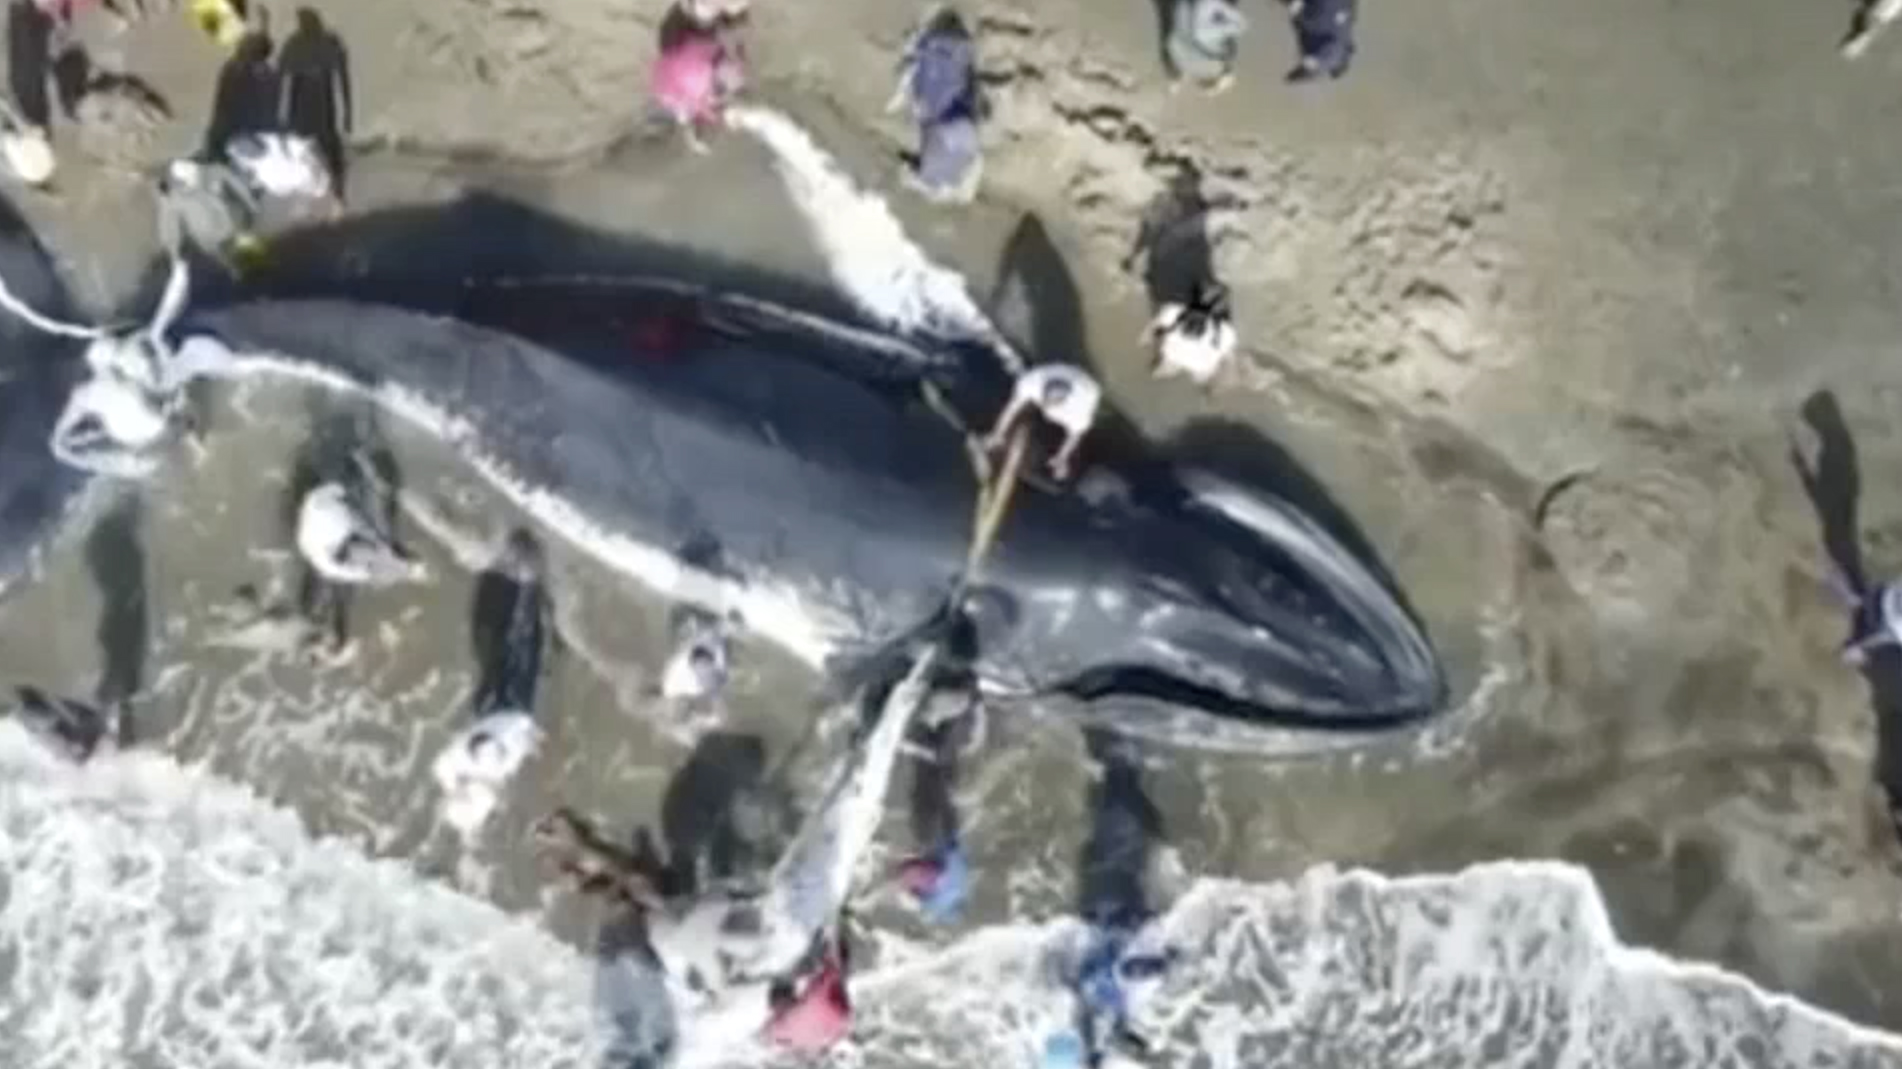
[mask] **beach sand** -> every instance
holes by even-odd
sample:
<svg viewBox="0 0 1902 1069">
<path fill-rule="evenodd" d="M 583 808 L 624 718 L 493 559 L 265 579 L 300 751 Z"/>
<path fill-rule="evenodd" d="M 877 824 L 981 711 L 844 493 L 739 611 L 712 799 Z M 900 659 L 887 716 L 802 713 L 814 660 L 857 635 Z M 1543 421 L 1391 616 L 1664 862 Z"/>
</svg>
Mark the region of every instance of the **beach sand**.
<svg viewBox="0 0 1902 1069">
<path fill-rule="evenodd" d="M 1828 593 L 1818 517 L 1788 457 L 1806 399 L 1830 390 L 1860 459 L 1868 568 L 1902 570 L 1902 499 L 1881 476 L 1902 467 L 1891 250 L 1902 246 L 1902 141 L 1881 135 L 1902 98 L 1902 39 L 1851 66 L 1835 55 L 1848 7 L 1738 0 L 1722 5 L 1499 3 L 1367 6 L 1355 71 L 1339 84 L 1282 86 L 1293 46 L 1274 6 L 1254 2 L 1237 86 L 1219 99 L 1164 91 L 1153 8 L 1136 0 L 969 5 L 995 106 L 984 193 L 972 208 L 935 208 L 898 189 L 895 157 L 911 134 L 882 110 L 896 53 L 921 9 L 855 0 L 821 6 L 757 0 L 750 38 L 754 94 L 806 124 L 865 181 L 885 188 L 914 237 L 996 299 L 1000 320 L 1038 357 L 1088 361 L 1139 428 L 1166 437 L 1217 417 L 1252 424 L 1314 473 L 1378 548 L 1445 654 L 1464 711 L 1447 730 L 1322 759 L 1277 763 L 1158 752 L 1149 787 L 1186 869 L 1258 880 L 1290 878 L 1322 860 L 1435 873 L 1488 857 L 1560 857 L 1590 866 L 1627 941 L 1722 964 L 1872 1025 L 1902 1027 L 1902 858 L 1874 781 L 1879 742 L 1869 686 L 1835 659 L 1843 615 Z M 493 196 L 588 227 L 812 278 L 821 268 L 756 144 L 727 133 L 706 157 L 638 130 L 659 7 L 648 1 L 419 0 L 317 6 L 349 50 L 357 97 L 350 209 Z M 463 697 L 465 579 L 455 571 L 415 602 L 379 595 L 360 608 L 361 660 L 334 671 L 204 653 L 203 641 L 232 588 L 283 568 L 240 547 L 280 543 L 259 459 L 290 455 L 304 398 L 251 397 L 256 423 L 219 408 L 220 448 L 92 557 L 146 560 L 141 712 L 148 735 L 299 808 L 321 831 L 354 834 L 514 907 L 544 895 L 521 849 L 492 868 L 475 867 L 429 823 L 425 764 Z M 536 804 L 572 800 L 622 827 L 653 820 L 685 748 L 654 727 L 633 680 L 652 665 L 660 611 L 574 559 L 587 581 L 568 630 L 586 647 L 550 680 L 567 764 L 541 769 L 495 836 L 516 843 Z M 967 782 L 983 915 L 1061 910 L 1088 789 L 1080 741 L 1057 719 L 1027 725 Z M 1141 273 L 1121 268 L 1143 214 L 1186 163 L 1200 171 L 1216 265 L 1233 291 L 1247 355 L 1212 394 L 1151 382 L 1135 339 L 1149 310 Z M 135 173 L 89 160 L 72 125 L 57 122 L 58 191 L 13 196 L 97 308 L 126 310 L 151 255 L 151 207 Z M 89 13 L 80 31 L 98 63 L 148 78 L 176 113 L 145 138 L 94 133 L 112 154 L 154 164 L 199 142 L 220 55 L 174 11 L 117 33 Z M 93 585 L 81 545 L 0 617 L 0 675 L 69 688 L 98 672 Z M 725 756 L 749 768 L 779 761 L 808 719 L 764 698 L 797 672 L 762 653 L 746 670 L 737 726 L 761 732 L 770 762 L 740 741 Z M 410 486 L 442 502 L 462 485 L 442 448 L 392 431 Z M 472 246 L 483 265 L 573 266 L 565 246 L 523 250 L 499 235 Z M 299 691 L 270 726 L 243 721 L 265 691 Z M 438 715 L 427 731 L 377 728 L 380 717 Z M 583 939 L 590 920 L 561 902 L 556 926 Z M 288 34 L 294 10 L 273 4 L 272 29 Z M 506 509 L 469 504 L 494 529 Z"/>
</svg>

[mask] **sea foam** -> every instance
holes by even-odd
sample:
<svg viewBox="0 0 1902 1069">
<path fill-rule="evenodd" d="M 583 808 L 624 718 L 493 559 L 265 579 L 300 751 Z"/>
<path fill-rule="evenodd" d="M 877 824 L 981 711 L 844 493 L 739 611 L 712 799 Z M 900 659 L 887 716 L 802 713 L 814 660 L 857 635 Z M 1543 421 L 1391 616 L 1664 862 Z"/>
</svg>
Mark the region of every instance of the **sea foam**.
<svg viewBox="0 0 1902 1069">
<path fill-rule="evenodd" d="M 294 817 L 240 788 L 153 754 L 112 754 L 81 770 L 54 761 L 15 725 L 0 725 L 0 873 L 0 1022 L 8 1065 L 19 1069 L 305 1067 L 601 1066 L 609 1039 L 602 990 L 640 991 L 622 964 L 605 969 L 519 918 L 425 880 L 402 862 L 370 859 L 345 841 L 312 839 Z M 1778 1067 L 1902 1066 L 1902 1042 L 1715 969 L 1619 946 L 1588 873 L 1557 862 L 1496 862 L 1448 876 L 1390 877 L 1321 867 L 1288 885 L 1199 880 L 1157 921 L 1160 934 L 1188 953 L 1142 1014 L 1163 1040 L 1163 1064 L 1229 1069 L 1260 1066 Z M 1074 920 L 982 928 L 941 948 L 879 939 L 878 961 L 854 983 L 860 1019 L 840 1063 L 870 1066 L 1023 1065 L 1070 1008 L 1056 977 L 1081 936 Z M 617 1003 L 621 1022 L 640 1018 L 641 1006 Z"/>
</svg>

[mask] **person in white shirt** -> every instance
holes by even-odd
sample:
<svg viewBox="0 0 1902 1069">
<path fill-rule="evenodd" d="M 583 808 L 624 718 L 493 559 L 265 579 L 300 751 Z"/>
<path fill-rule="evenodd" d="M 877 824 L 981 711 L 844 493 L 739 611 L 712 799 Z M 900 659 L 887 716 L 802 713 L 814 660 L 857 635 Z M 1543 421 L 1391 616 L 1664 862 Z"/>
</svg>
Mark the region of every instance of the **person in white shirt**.
<svg viewBox="0 0 1902 1069">
<path fill-rule="evenodd" d="M 1199 283 L 1189 301 L 1165 303 L 1145 332 L 1145 341 L 1155 345 L 1157 358 L 1152 370 L 1155 377 L 1162 378 L 1184 375 L 1200 385 L 1208 384 L 1237 348 L 1238 336 L 1232 324 L 1228 289 L 1219 283 Z"/>
<path fill-rule="evenodd" d="M 1076 449 L 1092 428 L 1101 402 L 1101 386 L 1083 369 L 1069 364 L 1045 364 L 1028 369 L 1017 377 L 1012 396 L 985 443 L 986 451 L 994 451 L 1001 447 L 1016 421 L 1033 406 L 1044 418 L 1064 433 L 1064 441 L 1049 462 L 1051 473 L 1059 479 L 1068 479 Z"/>
<path fill-rule="evenodd" d="M 709 701 L 720 694 L 727 678 L 727 651 L 723 635 L 710 631 L 685 640 L 671 656 L 663 673 L 661 685 L 662 696 L 670 700 L 686 702 Z"/>
<path fill-rule="evenodd" d="M 436 758 L 431 771 L 444 795 L 439 810 L 444 819 L 465 838 L 477 835 L 503 800 L 504 788 L 538 748 L 543 733 L 526 711 L 502 710 L 485 716 L 456 737 Z"/>
</svg>

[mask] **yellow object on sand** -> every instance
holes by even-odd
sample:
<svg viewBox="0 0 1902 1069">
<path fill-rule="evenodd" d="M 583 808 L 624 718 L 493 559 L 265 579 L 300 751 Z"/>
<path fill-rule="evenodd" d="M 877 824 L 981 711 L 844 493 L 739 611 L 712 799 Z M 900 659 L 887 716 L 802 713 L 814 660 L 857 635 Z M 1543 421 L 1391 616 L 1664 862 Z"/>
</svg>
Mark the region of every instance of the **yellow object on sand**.
<svg viewBox="0 0 1902 1069">
<path fill-rule="evenodd" d="M 229 253 L 234 269 L 241 275 L 261 267 L 266 262 L 268 249 L 265 241 L 254 233 L 247 232 L 230 241 Z"/>
<path fill-rule="evenodd" d="M 231 0 L 191 0 L 190 10 L 194 20 L 201 30 L 214 39 L 222 48 L 233 49 L 247 35 L 248 27 L 245 20 Z"/>
</svg>

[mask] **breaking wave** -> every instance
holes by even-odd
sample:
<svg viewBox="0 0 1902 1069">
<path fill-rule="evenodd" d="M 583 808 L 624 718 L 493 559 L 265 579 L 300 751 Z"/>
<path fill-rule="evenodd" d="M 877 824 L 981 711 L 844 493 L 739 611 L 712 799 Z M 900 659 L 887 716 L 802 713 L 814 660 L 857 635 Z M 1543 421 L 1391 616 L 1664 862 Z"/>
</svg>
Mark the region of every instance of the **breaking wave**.
<svg viewBox="0 0 1902 1069">
<path fill-rule="evenodd" d="M 151 754 L 106 755 L 85 770 L 56 763 L 13 724 L 0 725 L 0 1028 L 9 1067 L 39 1069 L 533 1066 L 600 1066 L 604 1037 L 595 964 L 522 918 L 430 882 L 402 862 L 372 860 L 344 841 L 312 839 L 295 817 L 241 788 Z M 1289 885 L 1199 881 L 1158 922 L 1162 934 L 1187 951 L 1182 968 L 1147 1003 L 1143 1016 L 1164 1040 L 1162 1064 L 1226 1069 L 1269 1065 L 1419 1067 L 1873 1067 L 1902 1065 L 1902 1043 L 1721 971 L 1618 945 L 1589 875 L 1567 864 L 1483 864 L 1454 875 L 1398 878 L 1320 868 Z M 987 927 L 940 948 L 875 934 L 876 964 L 855 985 L 862 1018 L 837 1063 L 852 1066 L 1026 1065 L 1070 1007 L 1054 977 L 1082 936 L 1076 921 Z"/>
</svg>

